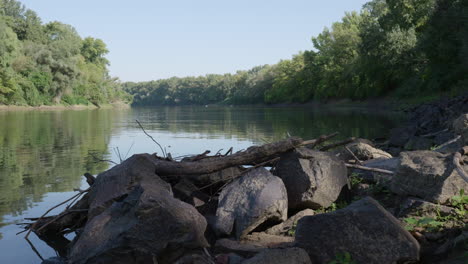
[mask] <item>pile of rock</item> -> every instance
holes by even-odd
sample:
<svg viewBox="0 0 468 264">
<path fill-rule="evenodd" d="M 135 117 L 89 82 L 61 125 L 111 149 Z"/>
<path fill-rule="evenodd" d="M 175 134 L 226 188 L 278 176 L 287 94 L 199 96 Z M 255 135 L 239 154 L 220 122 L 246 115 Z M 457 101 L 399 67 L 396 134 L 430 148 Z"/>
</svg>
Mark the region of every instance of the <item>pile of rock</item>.
<svg viewBox="0 0 468 264">
<path fill-rule="evenodd" d="M 64 257 L 68 263 L 195 263 L 199 264 L 264 263 L 328 263 L 347 257 L 355 263 L 412 263 L 427 259 L 431 252 L 427 248 L 435 245 L 440 252 L 436 257 L 445 258 L 455 248 L 454 241 L 466 241 L 465 229 L 451 226 L 450 240 L 445 234 L 436 239 L 437 243 L 426 243 L 430 236 L 423 231 L 410 233 L 402 220 L 415 212 L 451 215 L 456 208 L 447 203 L 463 189 L 468 194 L 468 184 L 456 172 L 450 155 L 431 151 L 418 151 L 404 152 L 397 158 L 362 141 L 351 143 L 342 150 L 327 152 L 311 149 L 302 140 L 290 139 L 283 142 L 269 144 L 228 156 L 195 158 L 184 161 L 173 161 L 146 154 L 135 155 L 97 177 L 77 209 L 86 210 L 86 221 L 75 229 L 77 234 Z M 356 158 L 364 167 L 391 170 L 396 173 L 384 176 L 378 172 L 356 169 L 348 170 L 346 163 Z M 364 184 L 382 184 L 383 188 L 379 193 L 365 192 Z M 386 209 L 377 201 L 381 195 L 389 196 L 392 202 Z M 351 175 L 360 179 L 358 184 L 349 181 Z M 171 167 L 178 173 L 169 173 Z M 337 206 L 339 202 L 349 205 Z M 250 168 L 241 165 L 256 165 Z M 448 204 L 444 208 L 437 204 Z"/>
</svg>

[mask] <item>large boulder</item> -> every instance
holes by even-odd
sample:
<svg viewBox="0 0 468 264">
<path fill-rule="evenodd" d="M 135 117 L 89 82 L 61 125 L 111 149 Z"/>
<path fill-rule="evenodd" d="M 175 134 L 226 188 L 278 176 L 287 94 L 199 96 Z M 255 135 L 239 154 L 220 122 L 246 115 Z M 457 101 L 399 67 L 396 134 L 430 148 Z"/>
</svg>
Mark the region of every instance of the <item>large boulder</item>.
<svg viewBox="0 0 468 264">
<path fill-rule="evenodd" d="M 401 227 L 399 221 L 388 212 L 372 198 L 367 197 L 352 204 L 345 208 L 329 213 L 303 217 L 298 223 L 296 234 L 296 240 L 297 246 L 306 250 L 311 258 L 313 263 L 328 263 L 333 260 L 338 254 L 349 253 L 356 263 L 383 264 L 403 263 L 403 261 L 418 261 L 420 246 L 410 233 Z"/>
<path fill-rule="evenodd" d="M 173 197 L 170 187 L 156 175 L 152 161 L 153 157 L 149 155 L 135 155 L 130 159 L 97 177 L 90 193 L 91 197 L 89 219 L 84 228 L 75 239 L 69 253 L 69 263 L 153 263 L 154 259 L 161 263 L 171 263 L 186 252 L 209 246 L 204 236 L 206 226 L 206 220 L 194 207 Z M 109 189 L 106 185 L 109 185 L 115 189 Z M 100 194 L 97 190 L 102 190 Z"/>
<path fill-rule="evenodd" d="M 312 263 L 306 251 L 300 248 L 288 248 L 284 249 L 269 249 L 261 251 L 261 252 L 253 257 L 242 262 L 242 264 L 288 264 L 292 263 L 297 264 L 310 264 Z"/>
<path fill-rule="evenodd" d="M 155 171 L 156 169 L 155 162 L 157 158 L 153 155 L 147 154 L 136 154 L 131 157 L 120 164 L 98 175 L 90 191 L 89 196 L 90 205 L 88 215 L 88 220 L 99 214 L 112 205 L 115 200 L 118 200 L 127 195 L 128 195 L 129 189 L 136 184 L 140 184 L 141 186 L 149 189 L 154 188 L 162 189 L 168 192 L 172 195 L 172 192 L 170 184 L 164 181 L 156 175 Z"/>
<path fill-rule="evenodd" d="M 468 183 L 463 180 L 455 169 L 453 163 L 453 155 L 449 154 L 444 154 L 432 151 L 414 151 L 410 152 L 402 152 L 400 156 L 400 165 L 392 180 L 391 189 L 394 193 L 401 195 L 416 196 L 428 201 L 435 203 L 445 203 L 453 196 L 459 194 L 460 189 L 464 189 L 466 194 L 468 191 Z M 466 165 L 464 167 L 468 172 L 468 166 Z"/>
<path fill-rule="evenodd" d="M 341 191 L 342 187 L 346 185 L 348 181 L 347 176 L 347 170 L 345 164 L 335 156 L 329 153 L 311 150 L 306 148 L 298 148 L 282 156 L 276 167 L 275 173 L 282 179 L 287 189 L 289 208 L 296 210 L 308 208 L 316 209 L 317 208 L 330 206 L 338 197 Z"/>
<path fill-rule="evenodd" d="M 459 135 L 461 135 L 463 142 L 466 145 L 468 145 L 468 113 L 464 113 L 466 114 L 463 114 L 456 119 L 454 121 L 452 125 L 453 127 L 454 132 Z"/>
<path fill-rule="evenodd" d="M 220 195 L 218 207 L 216 214 L 216 222 L 215 229 L 219 235 L 229 235 L 233 233 L 239 238 L 243 237 L 265 222 L 280 222 L 287 219 L 287 196 L 286 189 L 281 179 L 273 175 L 264 168 L 257 168 L 245 174 L 224 188 Z"/>
</svg>

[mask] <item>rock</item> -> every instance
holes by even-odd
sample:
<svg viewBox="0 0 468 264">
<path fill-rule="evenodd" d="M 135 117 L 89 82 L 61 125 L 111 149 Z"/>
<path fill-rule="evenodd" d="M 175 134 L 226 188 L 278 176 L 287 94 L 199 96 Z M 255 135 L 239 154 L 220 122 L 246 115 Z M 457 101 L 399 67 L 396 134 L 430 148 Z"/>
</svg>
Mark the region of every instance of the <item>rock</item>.
<svg viewBox="0 0 468 264">
<path fill-rule="evenodd" d="M 329 213 L 303 217 L 298 223 L 296 234 L 296 240 L 297 246 L 305 249 L 308 253 L 313 263 L 328 263 L 334 259 L 337 254 L 349 253 L 356 263 L 381 264 L 403 263 L 403 261 L 418 261 L 420 246 L 410 233 L 401 227 L 399 221 L 388 212 L 373 199 L 369 197 L 367 197 L 351 204 L 345 208 Z"/>
<path fill-rule="evenodd" d="M 95 200 L 91 200 L 92 208 L 91 217 L 81 233 L 76 237 L 69 253 L 69 263 L 75 264 L 88 263 L 152 263 L 156 258 L 159 263 L 171 263 L 188 251 L 209 246 L 204 236 L 206 226 L 206 220 L 194 207 L 173 197 L 170 188 L 152 170 L 151 155 L 135 155 L 130 159 L 97 177 L 92 189 L 107 191 L 103 195 L 92 191 L 92 196 Z M 109 184 L 116 189 L 111 191 L 101 184 Z M 116 197 L 112 200 L 106 200 L 110 197 Z"/>
<path fill-rule="evenodd" d="M 292 230 L 295 229 L 298 220 L 305 216 L 313 215 L 315 214 L 313 210 L 309 209 L 305 209 L 305 210 L 299 212 L 285 221 L 285 222 L 281 223 L 266 230 L 265 233 L 273 235 L 289 235 L 291 234 L 287 234 Z"/>
<path fill-rule="evenodd" d="M 286 220 L 287 216 L 287 196 L 286 189 L 281 179 L 273 175 L 264 168 L 257 168 L 245 174 L 224 188 L 220 194 L 218 208 L 216 212 L 216 224 L 215 229 L 219 235 L 229 235 L 234 232 L 237 238 L 243 237 L 265 222 L 280 222 Z"/>
<path fill-rule="evenodd" d="M 412 136 L 407 142 L 404 147 L 405 150 L 429 150 L 434 144 L 433 140 L 432 140 L 428 138 L 416 136 Z"/>
<path fill-rule="evenodd" d="M 212 262 L 210 258 L 205 255 L 204 255 L 201 253 L 190 253 L 192 254 L 187 254 L 175 261 L 174 264 L 212 264 Z M 155 262 L 150 262 L 153 263 Z"/>
<path fill-rule="evenodd" d="M 401 147 L 405 146 L 405 145 L 414 134 L 417 128 L 413 127 L 409 126 L 409 127 L 398 128 L 392 129 L 390 133 L 389 144 L 390 146 Z"/>
<path fill-rule="evenodd" d="M 449 215 L 454 212 L 454 209 L 450 207 L 438 204 L 436 204 L 416 198 L 409 197 L 401 204 L 400 209 L 398 216 L 402 218 L 410 216 L 418 216 L 423 215 L 429 217 L 437 217 L 439 214 L 443 216 Z"/>
<path fill-rule="evenodd" d="M 124 162 L 98 175 L 89 194 L 90 206 L 88 216 L 88 220 L 99 214 L 112 205 L 114 201 L 120 199 L 128 194 L 130 188 L 136 183 L 140 183 L 143 187 L 163 189 L 164 190 L 172 195 L 171 185 L 159 178 L 155 173 L 156 168 L 154 164 L 155 156 L 148 154 L 137 154 L 124 161 Z"/>
<path fill-rule="evenodd" d="M 198 187 L 193 184 L 192 182 L 187 179 L 182 179 L 175 185 L 173 189 L 174 195 L 175 197 L 196 207 L 198 207 L 202 206 L 209 201 L 210 197 L 207 195 L 201 192 Z"/>
<path fill-rule="evenodd" d="M 347 170 L 345 164 L 335 156 L 329 153 L 316 151 L 305 148 L 298 148 L 282 156 L 276 167 L 275 173 L 283 180 L 287 190 L 289 208 L 295 210 L 310 208 L 314 209 L 322 207 L 329 207 L 338 197 L 343 186 L 347 185 Z"/>
<path fill-rule="evenodd" d="M 362 161 L 374 159 L 387 159 L 392 158 L 392 155 L 382 150 L 376 148 L 364 143 L 351 143 L 353 144 L 348 144 L 347 147 L 355 154 L 358 159 Z M 345 161 L 351 160 L 355 158 L 347 151 L 343 148 L 341 152 L 342 157 L 345 158 Z"/>
<path fill-rule="evenodd" d="M 294 243 L 294 238 L 290 236 L 273 235 L 264 233 L 262 232 L 255 232 L 251 234 L 244 237 L 242 241 L 245 243 L 247 243 L 258 246 L 263 247 L 272 248 L 276 248 L 280 247 L 280 248 L 292 246 L 293 241 Z"/>
<path fill-rule="evenodd" d="M 218 240 L 217 240 L 214 246 L 214 251 L 218 253 L 235 253 L 240 255 L 244 257 L 250 257 L 263 250 L 267 248 L 266 247 L 257 245 L 250 243 L 241 243 L 240 241 L 228 239 L 220 239 Z"/>
<path fill-rule="evenodd" d="M 43 263 L 40 264 L 65 264 L 67 263 L 65 259 L 58 257 L 53 257 L 48 259 L 47 259 L 41 262 Z"/>
<path fill-rule="evenodd" d="M 242 262 L 242 264 L 288 264 L 292 263 L 297 264 L 310 264 L 312 263 L 306 251 L 300 248 L 288 248 L 286 249 L 268 249 L 261 252 L 253 257 Z"/>
<path fill-rule="evenodd" d="M 402 152 L 400 156 L 400 166 L 396 173 L 393 177 L 391 185 L 391 190 L 395 193 L 401 195 L 416 196 L 428 201 L 435 203 L 445 203 L 453 196 L 459 194 L 460 189 L 464 189 L 468 194 L 468 184 L 458 174 L 454 169 L 453 160 L 453 155 L 439 153 L 432 151 L 413 151 L 411 152 Z M 468 170 L 468 166 L 465 164 L 465 170 Z"/>
<path fill-rule="evenodd" d="M 466 114 L 463 114 L 456 119 L 454 121 L 452 125 L 455 133 L 462 136 L 462 139 L 464 143 L 464 145 L 468 145 L 468 113 L 464 113 Z"/>
<path fill-rule="evenodd" d="M 233 253 L 228 253 L 230 254 L 220 254 L 216 256 L 215 257 L 215 263 L 218 264 L 241 264 L 245 259 L 243 257 Z"/>
</svg>

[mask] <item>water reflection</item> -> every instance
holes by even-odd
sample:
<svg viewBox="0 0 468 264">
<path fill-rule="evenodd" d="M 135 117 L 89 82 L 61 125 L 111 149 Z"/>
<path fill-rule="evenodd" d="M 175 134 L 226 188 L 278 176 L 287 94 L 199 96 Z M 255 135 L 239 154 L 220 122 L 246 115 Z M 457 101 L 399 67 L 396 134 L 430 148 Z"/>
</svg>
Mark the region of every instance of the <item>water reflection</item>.
<svg viewBox="0 0 468 264">
<path fill-rule="evenodd" d="M 20 111 L 0 112 L 0 252 L 0 263 L 38 263 L 39 259 L 32 253 L 21 237 L 14 236 L 20 229 L 13 224 L 21 221 L 24 217 L 38 216 L 50 207 L 71 196 L 73 188 L 80 187 L 83 183 L 81 176 L 85 171 L 95 174 L 109 168 L 109 163 L 97 162 L 96 159 L 110 159 L 119 162 L 119 153 L 122 158 L 135 153 L 159 151 L 155 144 L 144 135 L 134 120 L 138 119 L 155 138 L 175 156 L 200 153 L 207 149 L 215 152 L 219 149 L 227 149 L 232 146 L 237 150 L 256 144 L 283 138 L 288 134 L 309 139 L 336 131 L 340 132 L 340 137 L 358 136 L 368 138 L 374 138 L 384 135 L 401 121 L 400 117 L 394 114 L 365 109 L 351 108 L 320 109 L 309 107 L 213 107 L 174 107 L 140 108 L 121 110 L 45 111 Z M 55 253 L 44 245 L 38 245 L 38 250 L 47 258 Z"/>
</svg>

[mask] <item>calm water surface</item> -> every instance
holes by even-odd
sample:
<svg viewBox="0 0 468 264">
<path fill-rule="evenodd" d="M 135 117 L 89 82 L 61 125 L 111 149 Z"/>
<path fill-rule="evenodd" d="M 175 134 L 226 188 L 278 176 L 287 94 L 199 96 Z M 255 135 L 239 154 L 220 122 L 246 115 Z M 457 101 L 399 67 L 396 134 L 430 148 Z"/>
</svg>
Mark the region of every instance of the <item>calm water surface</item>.
<svg viewBox="0 0 468 264">
<path fill-rule="evenodd" d="M 82 174 L 86 172 L 96 174 L 109 168 L 113 164 L 106 162 L 100 162 L 96 160 L 111 160 L 117 162 L 136 153 L 151 152 L 161 152 L 158 148 L 141 130 L 135 122 L 137 118 L 149 133 L 175 157 L 191 154 L 198 154 L 210 149 L 214 153 L 221 149 L 225 151 L 232 146 L 237 151 L 253 145 L 276 140 L 291 135 L 309 139 L 336 131 L 340 132 L 340 137 L 357 136 L 367 138 L 381 137 L 402 121 L 401 116 L 369 109 L 349 108 L 320 109 L 309 107 L 270 108 L 266 107 L 179 107 L 137 108 L 121 110 L 0 111 L 0 263 L 40 263 L 41 261 L 23 238 L 24 234 L 16 235 L 21 229 L 17 224 L 23 222 L 25 217 L 38 217 L 49 208 L 72 196 L 74 188 L 87 188 Z M 29 237 L 43 258 L 48 258 L 57 254 L 33 234 Z"/>
</svg>

